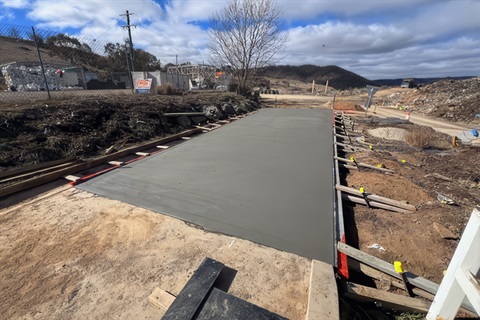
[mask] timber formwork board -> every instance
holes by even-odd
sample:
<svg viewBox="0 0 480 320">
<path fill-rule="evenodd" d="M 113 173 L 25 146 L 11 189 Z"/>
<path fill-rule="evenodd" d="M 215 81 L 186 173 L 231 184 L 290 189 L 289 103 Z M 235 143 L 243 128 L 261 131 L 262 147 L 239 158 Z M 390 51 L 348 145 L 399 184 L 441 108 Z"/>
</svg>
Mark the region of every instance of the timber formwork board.
<svg viewBox="0 0 480 320">
<path fill-rule="evenodd" d="M 333 159 L 332 116 L 330 110 L 308 109 L 264 109 L 255 114 L 203 135 L 130 165 L 123 167 L 77 186 L 82 189 L 101 195 L 172 216 L 199 225 L 209 230 L 246 239 L 306 257 L 323 261 L 333 265 L 335 260 L 333 200 Z"/>
</svg>

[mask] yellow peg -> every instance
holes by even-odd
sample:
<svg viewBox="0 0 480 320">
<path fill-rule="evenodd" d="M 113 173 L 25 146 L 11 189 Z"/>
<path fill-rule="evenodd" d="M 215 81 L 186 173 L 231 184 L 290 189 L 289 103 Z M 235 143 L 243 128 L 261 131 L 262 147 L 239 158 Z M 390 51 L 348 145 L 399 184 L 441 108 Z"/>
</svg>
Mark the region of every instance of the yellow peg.
<svg viewBox="0 0 480 320">
<path fill-rule="evenodd" d="M 371 145 L 369 145 L 370 150 L 373 150 L 373 146 Z"/>
<path fill-rule="evenodd" d="M 395 261 L 394 264 L 394 268 L 397 273 L 401 273 L 405 272 L 403 270 L 402 263 L 399 261 Z"/>
<path fill-rule="evenodd" d="M 402 159 L 404 160 L 401 160 L 402 163 L 406 163 L 406 160 Z"/>
<path fill-rule="evenodd" d="M 361 193 L 365 193 L 365 189 L 364 188 L 360 188 L 359 190 Z"/>
<path fill-rule="evenodd" d="M 350 159 L 351 161 L 355 161 L 353 156 L 351 156 Z"/>
</svg>

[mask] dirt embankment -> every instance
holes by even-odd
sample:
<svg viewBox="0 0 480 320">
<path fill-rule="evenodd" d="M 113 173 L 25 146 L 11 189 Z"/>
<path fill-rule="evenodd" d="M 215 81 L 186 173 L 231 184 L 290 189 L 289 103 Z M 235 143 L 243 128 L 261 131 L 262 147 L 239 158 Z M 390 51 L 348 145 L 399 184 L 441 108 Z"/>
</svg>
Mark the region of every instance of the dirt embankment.
<svg viewBox="0 0 480 320">
<path fill-rule="evenodd" d="M 31 105 L 0 105 L 0 169 L 55 160 L 72 156 L 81 157 L 90 157 L 103 153 L 110 147 L 117 149 L 151 139 L 176 133 L 191 125 L 224 118 L 231 115 L 245 113 L 259 107 L 258 103 L 231 93 L 204 93 L 181 96 L 115 96 L 105 99 L 87 98 L 75 101 L 48 101 Z M 172 112 L 205 112 L 207 116 L 195 117 L 166 117 L 162 114 Z"/>
<path fill-rule="evenodd" d="M 480 111 L 480 77 L 464 80 L 442 80 L 422 87 L 417 90 L 413 90 L 404 91 L 392 94 L 387 97 L 385 102 L 394 105 L 401 105 L 416 113 L 437 117 L 444 118 L 450 121 L 470 123 L 480 123 L 480 119 L 475 117 Z"/>
<path fill-rule="evenodd" d="M 394 171 L 394 175 L 387 175 L 368 170 L 350 171 L 346 177 L 346 183 L 353 188 L 364 188 L 368 192 L 399 201 L 405 201 L 416 206 L 417 212 L 402 214 L 379 209 L 371 209 L 359 205 L 355 206 L 350 228 L 351 244 L 356 245 L 362 250 L 389 262 L 398 260 L 403 262 L 407 270 L 439 283 L 443 277 L 442 272 L 447 268 L 459 240 L 442 238 L 432 223 L 436 223 L 448 229 L 456 236 L 460 236 L 474 207 L 480 203 L 480 148 L 465 146 L 456 149 L 449 143 L 448 136 L 434 131 L 433 129 L 412 124 L 403 124 L 373 127 L 369 122 L 359 123 L 357 130 L 361 131 L 364 139 L 358 139 L 367 147 L 372 144 L 374 152 L 369 151 L 357 152 L 353 154 L 357 161 L 367 163 L 374 166 L 379 165 Z M 453 205 L 443 204 L 437 198 L 439 193 L 450 198 L 456 203 Z M 384 250 L 367 247 L 378 243 Z"/>
</svg>

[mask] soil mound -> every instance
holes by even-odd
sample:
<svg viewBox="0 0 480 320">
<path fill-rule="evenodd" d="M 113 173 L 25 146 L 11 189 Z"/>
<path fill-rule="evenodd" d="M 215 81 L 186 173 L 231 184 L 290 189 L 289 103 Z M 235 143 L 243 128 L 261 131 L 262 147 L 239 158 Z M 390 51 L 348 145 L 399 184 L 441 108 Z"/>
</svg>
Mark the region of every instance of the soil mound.
<svg viewBox="0 0 480 320">
<path fill-rule="evenodd" d="M 478 102 L 480 99 L 480 77 L 463 80 L 454 80 L 448 79 L 440 81 L 424 86 L 417 90 L 396 93 L 388 97 L 391 103 L 397 105 L 403 105 L 409 110 L 420 114 L 443 118 L 452 121 L 470 123 L 475 122 L 480 123 L 480 118 L 475 118 L 480 112 L 480 105 Z"/>
<path fill-rule="evenodd" d="M 101 99 L 89 98 L 81 100 L 51 101 L 29 105 L 12 106 L 6 105 L 0 106 L 2 110 L 0 117 L 0 170 L 17 166 L 45 162 L 74 156 L 82 158 L 95 156 L 112 147 L 116 150 L 152 139 L 177 133 L 194 124 L 204 123 L 208 120 L 224 119 L 232 113 L 241 114 L 253 110 L 259 106 L 256 102 L 232 93 L 200 93 L 183 96 L 115 96 Z M 191 117 L 192 122 L 179 117 L 167 117 L 163 114 L 174 112 L 205 112 L 205 117 Z"/>
</svg>

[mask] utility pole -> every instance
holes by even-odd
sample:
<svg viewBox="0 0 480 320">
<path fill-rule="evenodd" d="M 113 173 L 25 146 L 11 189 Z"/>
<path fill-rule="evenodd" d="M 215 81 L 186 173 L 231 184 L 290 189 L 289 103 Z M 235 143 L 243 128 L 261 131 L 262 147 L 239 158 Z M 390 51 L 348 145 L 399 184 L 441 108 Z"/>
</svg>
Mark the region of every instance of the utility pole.
<svg viewBox="0 0 480 320">
<path fill-rule="evenodd" d="M 126 14 L 119 15 L 122 16 L 126 16 L 127 24 L 127 25 L 121 27 L 128 30 L 128 33 L 129 39 L 128 39 L 130 51 L 130 58 L 131 68 L 130 66 L 131 71 L 134 71 L 134 55 L 132 38 L 131 33 L 131 27 L 137 28 L 136 27 L 136 25 L 131 25 L 130 22 L 130 15 L 134 15 L 134 13 L 129 13 L 128 9 L 127 11 L 126 9 Z"/>
</svg>

